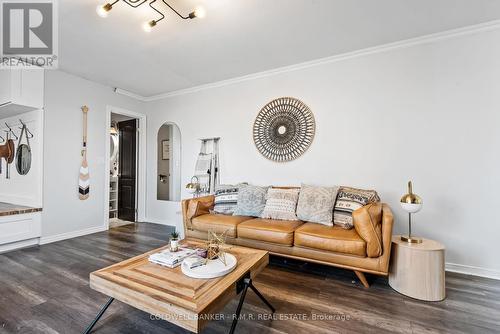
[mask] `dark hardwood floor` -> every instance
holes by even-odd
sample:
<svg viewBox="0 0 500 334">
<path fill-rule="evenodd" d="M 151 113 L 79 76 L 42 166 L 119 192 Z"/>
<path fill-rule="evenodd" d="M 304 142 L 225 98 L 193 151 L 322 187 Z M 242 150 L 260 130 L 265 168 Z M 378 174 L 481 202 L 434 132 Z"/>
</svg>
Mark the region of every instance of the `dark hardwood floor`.
<svg viewBox="0 0 500 334">
<path fill-rule="evenodd" d="M 373 279 L 371 289 L 365 289 L 355 280 L 354 272 L 272 257 L 270 266 L 254 281 L 257 287 L 278 310 L 273 320 L 269 318 L 268 310 L 252 292 L 248 293 L 242 313 L 255 320 L 242 319 L 238 324 L 237 333 L 485 333 L 500 333 L 500 281 L 449 273 L 446 278 L 447 288 L 447 300 L 436 303 L 427 303 L 411 299 L 394 292 L 383 278 Z M 104 232 L 42 246 L 12 252 L 0 255 L 0 333 L 81 333 L 108 298 L 88 287 L 88 276 L 90 272 L 165 244 L 171 229 L 165 226 L 153 224 L 135 224 L 120 227 Z M 184 330 L 161 320 L 152 320 L 149 315 L 117 301 L 113 303 L 94 329 L 94 333 L 188 333 Z M 231 322 L 229 317 L 225 320 L 211 322 L 203 333 L 227 333 Z M 236 298 L 220 312 L 229 315 L 233 313 L 237 305 Z"/>
</svg>

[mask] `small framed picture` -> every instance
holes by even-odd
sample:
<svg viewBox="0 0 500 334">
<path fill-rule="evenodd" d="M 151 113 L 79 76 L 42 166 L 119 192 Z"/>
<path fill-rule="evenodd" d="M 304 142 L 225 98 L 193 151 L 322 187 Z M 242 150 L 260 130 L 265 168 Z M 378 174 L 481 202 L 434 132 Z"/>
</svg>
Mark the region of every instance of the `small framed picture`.
<svg viewBox="0 0 500 334">
<path fill-rule="evenodd" d="M 162 160 L 169 160 L 170 156 L 170 144 L 169 140 L 163 140 L 162 143 Z"/>
</svg>

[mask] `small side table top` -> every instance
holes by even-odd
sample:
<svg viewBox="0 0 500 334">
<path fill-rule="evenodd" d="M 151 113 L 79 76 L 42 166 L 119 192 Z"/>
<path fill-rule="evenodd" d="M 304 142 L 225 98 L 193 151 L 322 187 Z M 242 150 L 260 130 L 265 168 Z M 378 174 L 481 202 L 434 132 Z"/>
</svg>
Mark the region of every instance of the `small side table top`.
<svg viewBox="0 0 500 334">
<path fill-rule="evenodd" d="M 389 277 L 389 285 L 395 290 L 402 294 L 416 299 L 428 301 L 439 301 L 445 299 L 445 246 L 436 241 L 428 239 L 423 239 L 422 243 L 416 244 L 411 244 L 401 240 L 401 235 L 395 235 L 392 239 L 392 250 Z"/>
<path fill-rule="evenodd" d="M 429 239 L 422 239 L 422 243 L 409 243 L 402 240 L 401 239 L 401 235 L 393 235 L 392 240 L 393 244 L 396 244 L 401 247 L 405 247 L 410 248 L 414 250 L 431 251 L 436 251 L 445 250 L 445 246 L 437 241 Z"/>
</svg>

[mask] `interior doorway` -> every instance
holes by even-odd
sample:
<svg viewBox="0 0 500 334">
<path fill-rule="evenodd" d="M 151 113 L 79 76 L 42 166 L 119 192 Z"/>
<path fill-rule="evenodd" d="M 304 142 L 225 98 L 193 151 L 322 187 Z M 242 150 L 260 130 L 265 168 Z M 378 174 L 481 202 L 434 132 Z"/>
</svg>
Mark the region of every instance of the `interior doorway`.
<svg viewBox="0 0 500 334">
<path fill-rule="evenodd" d="M 175 124 L 170 122 L 166 122 L 159 128 L 157 136 L 157 200 L 170 201 L 179 202 L 181 197 L 181 172 L 180 168 L 181 150 L 181 135 L 179 127 Z"/>
<path fill-rule="evenodd" d="M 138 152 L 139 144 L 138 127 L 139 119 L 131 116 L 111 112 L 110 120 L 109 143 L 109 159 L 109 226 L 114 227 L 129 224 L 137 221 L 138 203 Z"/>
</svg>

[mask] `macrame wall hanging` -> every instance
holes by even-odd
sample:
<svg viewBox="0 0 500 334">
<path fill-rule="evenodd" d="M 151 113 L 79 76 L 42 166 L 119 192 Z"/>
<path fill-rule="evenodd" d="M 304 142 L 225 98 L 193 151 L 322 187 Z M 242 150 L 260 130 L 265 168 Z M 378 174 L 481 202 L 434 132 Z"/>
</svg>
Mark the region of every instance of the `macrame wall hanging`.
<svg viewBox="0 0 500 334">
<path fill-rule="evenodd" d="M 198 187 L 198 196 L 202 196 L 207 194 L 211 194 L 215 192 L 215 188 L 219 183 L 220 178 L 219 157 L 219 142 L 220 138 L 216 137 L 217 138 L 209 138 L 201 139 L 201 147 L 196 164 L 194 177 L 197 177 Z"/>
<path fill-rule="evenodd" d="M 300 156 L 308 149 L 312 142 L 315 134 L 315 119 L 310 109 L 300 100 L 290 97 L 283 97 L 274 100 L 265 105 L 259 113 L 255 121 L 253 128 L 253 136 L 255 144 L 260 153 L 268 159 L 279 162 L 286 162 L 296 159 Z"/>
</svg>

